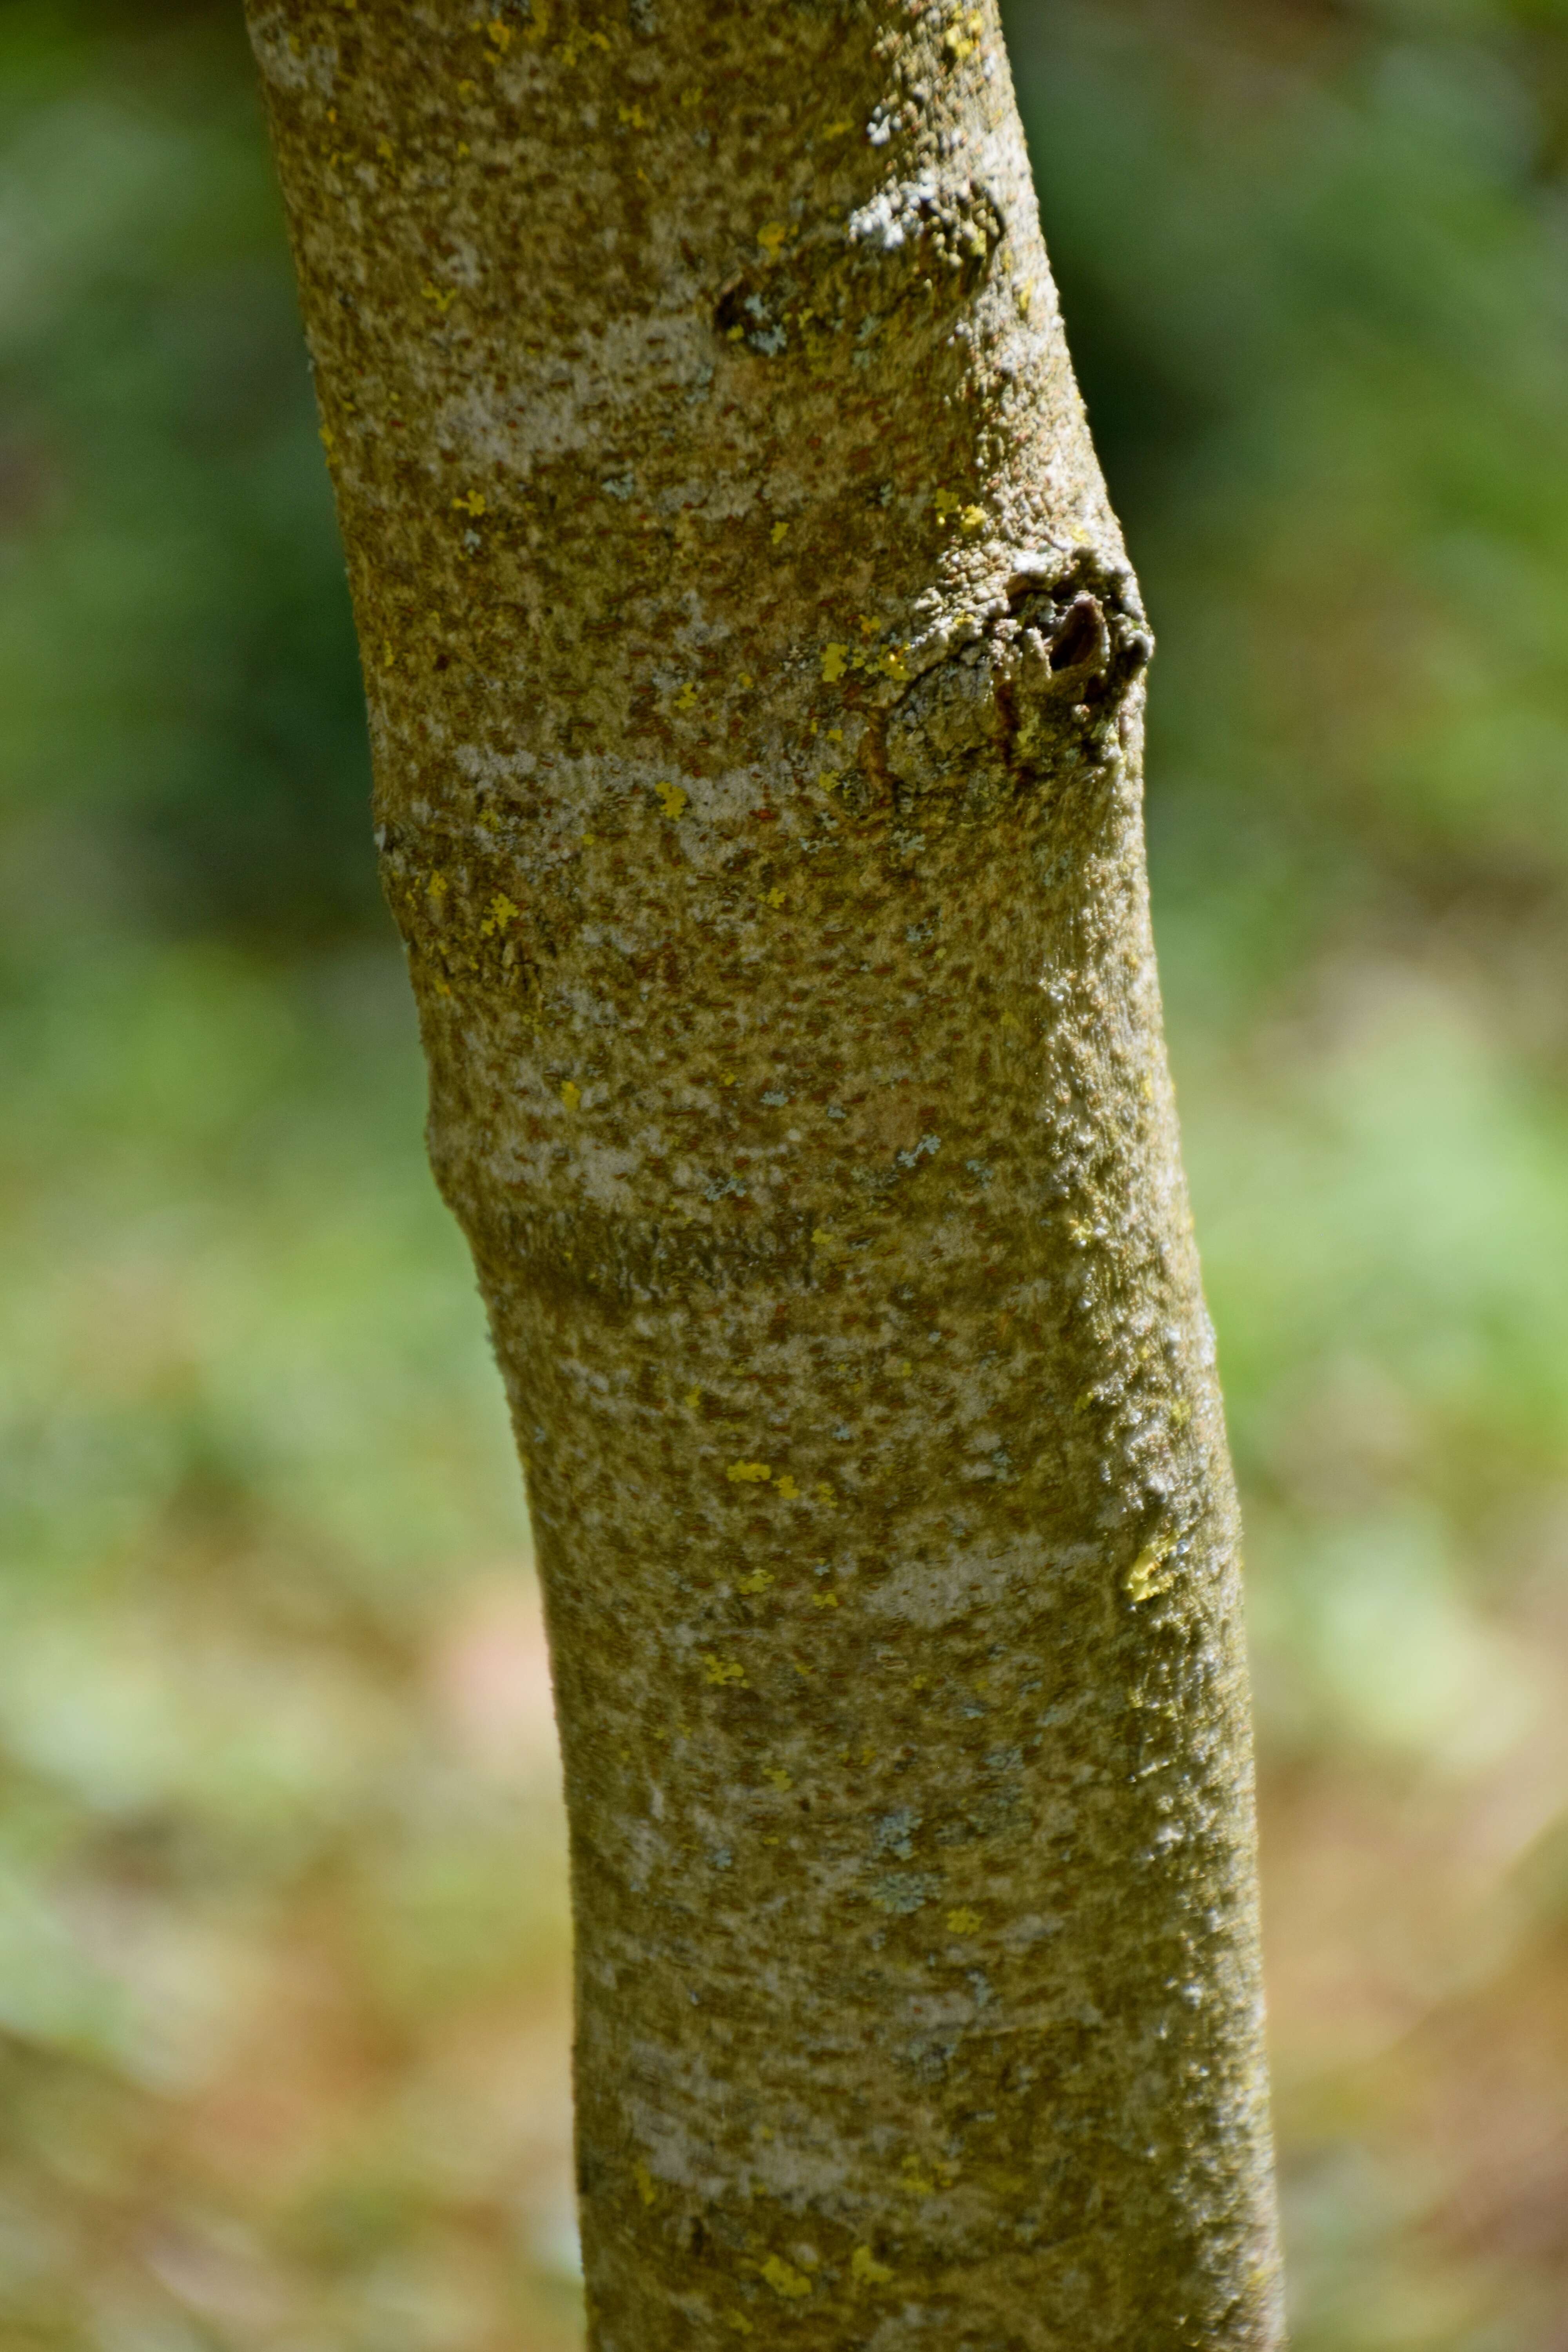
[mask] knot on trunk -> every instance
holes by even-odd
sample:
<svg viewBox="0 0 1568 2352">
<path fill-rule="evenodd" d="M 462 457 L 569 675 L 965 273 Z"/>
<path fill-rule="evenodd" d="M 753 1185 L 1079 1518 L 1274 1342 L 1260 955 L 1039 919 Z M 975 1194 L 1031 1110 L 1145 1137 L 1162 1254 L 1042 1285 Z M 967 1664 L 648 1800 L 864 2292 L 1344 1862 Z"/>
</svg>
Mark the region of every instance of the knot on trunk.
<svg viewBox="0 0 1568 2352">
<path fill-rule="evenodd" d="M 979 818 L 1065 771 L 1099 759 L 1112 733 L 1127 690 L 1152 656 L 1152 640 L 1125 583 L 1080 565 L 1049 582 L 1034 569 L 1021 570 L 1009 582 L 1006 611 L 994 619 L 984 633 L 917 678 L 888 712 L 882 730 L 881 757 L 896 802 L 930 808 L 943 801 L 953 815 Z"/>
<path fill-rule="evenodd" d="M 770 360 L 795 349 L 820 364 L 837 352 L 847 365 L 893 323 L 914 324 L 946 314 L 973 293 L 1005 231 L 999 207 L 986 191 L 967 182 L 945 183 L 930 171 L 910 182 L 890 184 L 844 222 L 809 230 L 797 241 L 788 224 L 775 226 L 770 257 L 731 278 L 720 294 L 714 312 L 714 329 L 727 341 Z"/>
</svg>

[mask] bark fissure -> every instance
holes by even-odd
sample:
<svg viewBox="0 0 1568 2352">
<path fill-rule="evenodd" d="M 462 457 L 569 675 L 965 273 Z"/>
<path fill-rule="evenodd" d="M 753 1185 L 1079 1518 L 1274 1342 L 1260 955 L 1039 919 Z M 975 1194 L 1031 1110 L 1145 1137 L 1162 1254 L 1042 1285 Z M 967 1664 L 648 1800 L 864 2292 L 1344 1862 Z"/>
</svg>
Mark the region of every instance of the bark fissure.
<svg viewBox="0 0 1568 2352">
<path fill-rule="evenodd" d="M 1280 2340 L 1260 2032 L 1248 1738 L 1233 1494 L 1176 1146 L 1147 917 L 1139 795 L 1146 626 L 1072 384 L 994 9 L 808 0 L 781 9 L 533 5 L 475 18 L 447 0 L 251 0 L 357 608 L 375 755 L 377 844 L 421 1010 L 436 1174 L 471 1244 L 526 1471 L 552 1640 L 572 1833 L 584 2252 L 595 2352 L 795 2339 L 814 2352 L 1271 2348 Z"/>
</svg>

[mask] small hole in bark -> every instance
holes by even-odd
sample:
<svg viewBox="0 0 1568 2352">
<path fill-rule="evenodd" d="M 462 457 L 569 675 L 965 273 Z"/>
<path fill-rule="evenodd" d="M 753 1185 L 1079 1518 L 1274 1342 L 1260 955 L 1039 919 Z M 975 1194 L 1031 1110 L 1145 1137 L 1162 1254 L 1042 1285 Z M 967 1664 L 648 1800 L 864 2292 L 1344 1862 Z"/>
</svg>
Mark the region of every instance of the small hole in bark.
<svg viewBox="0 0 1568 2352">
<path fill-rule="evenodd" d="M 1100 619 L 1099 608 L 1091 598 L 1083 597 L 1070 610 L 1051 645 L 1049 661 L 1051 671 L 1058 672 L 1079 666 L 1093 658 L 1099 647 Z"/>
</svg>

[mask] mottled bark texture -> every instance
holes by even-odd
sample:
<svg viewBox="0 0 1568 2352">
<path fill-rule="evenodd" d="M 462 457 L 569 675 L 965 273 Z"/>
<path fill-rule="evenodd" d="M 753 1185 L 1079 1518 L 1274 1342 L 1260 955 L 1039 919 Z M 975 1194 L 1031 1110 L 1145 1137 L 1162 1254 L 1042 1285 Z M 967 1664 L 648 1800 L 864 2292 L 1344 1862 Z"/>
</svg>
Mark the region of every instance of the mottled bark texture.
<svg viewBox="0 0 1568 2352">
<path fill-rule="evenodd" d="M 591 2333 L 600 2352 L 797 2343 L 816 2352 L 1155 2352 L 1279 2343 L 1234 1505 L 1162 1043 L 1139 818 L 1141 714 L 1149 639 L 1071 378 L 994 9 L 892 0 L 542 0 L 477 18 L 468 0 L 252 0 L 364 653 L 385 887 L 406 940 L 430 1067 L 433 1162 L 473 1248 L 525 1465 L 550 1621 L 570 1813 L 577 1943 L 579 2159 Z"/>
</svg>

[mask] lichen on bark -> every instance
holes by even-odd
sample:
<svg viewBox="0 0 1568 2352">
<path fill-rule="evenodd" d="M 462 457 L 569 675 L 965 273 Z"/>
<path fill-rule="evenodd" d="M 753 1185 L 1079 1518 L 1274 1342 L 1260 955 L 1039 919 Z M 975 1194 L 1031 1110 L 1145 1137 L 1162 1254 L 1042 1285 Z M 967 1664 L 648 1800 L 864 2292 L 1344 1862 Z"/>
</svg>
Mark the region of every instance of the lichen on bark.
<svg viewBox="0 0 1568 2352">
<path fill-rule="evenodd" d="M 432 1161 L 472 1246 L 525 1465 L 552 1645 L 574 1855 L 579 2163 L 591 2335 L 598 2352 L 797 2341 L 814 2352 L 1275 2347 L 1280 2341 L 1260 2021 L 1249 1747 L 1234 1500 L 1183 1183 L 1148 925 L 1140 807 L 1145 623 L 1073 385 L 994 8 L 853 0 L 462 7 L 444 0 L 251 0 L 362 637 L 385 887 L 406 941 L 430 1070 Z"/>
</svg>

